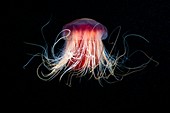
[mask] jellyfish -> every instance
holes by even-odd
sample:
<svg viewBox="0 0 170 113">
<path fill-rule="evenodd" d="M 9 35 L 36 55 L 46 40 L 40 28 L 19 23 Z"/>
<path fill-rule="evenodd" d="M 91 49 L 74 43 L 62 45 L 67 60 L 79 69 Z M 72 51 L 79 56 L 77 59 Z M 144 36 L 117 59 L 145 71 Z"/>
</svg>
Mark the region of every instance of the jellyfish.
<svg viewBox="0 0 170 113">
<path fill-rule="evenodd" d="M 31 44 L 43 48 L 43 52 L 39 54 L 39 53 L 33 56 L 41 56 L 42 60 L 40 64 L 37 69 L 37 74 L 39 78 L 45 81 L 49 81 L 58 76 L 59 76 L 59 81 L 61 81 L 64 75 L 68 78 L 66 84 L 71 87 L 72 77 L 81 78 L 85 76 L 89 76 L 89 79 L 93 79 L 97 80 L 102 87 L 102 79 L 108 83 L 115 83 L 115 81 L 122 81 L 123 77 L 130 74 L 141 70 L 145 68 L 150 61 L 158 62 L 147 55 L 144 51 L 140 50 L 135 51 L 129 54 L 127 41 L 126 42 L 127 37 L 131 36 L 135 36 L 140 38 L 147 42 L 150 42 L 142 36 L 135 34 L 129 34 L 123 37 L 123 45 L 124 51 L 120 54 L 118 51 L 115 55 L 114 49 L 119 36 L 117 36 L 114 42 L 108 43 L 111 48 L 109 52 L 102 41 L 105 40 L 109 37 L 108 35 L 108 31 L 106 27 L 100 23 L 92 19 L 88 18 L 80 18 L 82 19 L 77 19 L 63 26 L 62 30 L 57 36 L 51 48 L 51 57 L 49 57 L 48 46 L 44 47 L 36 44 Z M 125 62 L 132 56 L 138 52 L 142 53 L 148 60 L 145 62 L 134 67 L 125 66 Z M 56 54 L 55 48 L 57 44 L 59 44 L 61 40 L 65 40 L 64 47 L 61 51 Z M 43 65 L 48 71 L 48 73 L 43 72 L 41 68 Z M 109 81 L 110 77 L 114 78 L 114 81 Z M 43 29 L 48 23 L 41 28 Z M 119 32 L 121 27 L 118 26 Z"/>
</svg>

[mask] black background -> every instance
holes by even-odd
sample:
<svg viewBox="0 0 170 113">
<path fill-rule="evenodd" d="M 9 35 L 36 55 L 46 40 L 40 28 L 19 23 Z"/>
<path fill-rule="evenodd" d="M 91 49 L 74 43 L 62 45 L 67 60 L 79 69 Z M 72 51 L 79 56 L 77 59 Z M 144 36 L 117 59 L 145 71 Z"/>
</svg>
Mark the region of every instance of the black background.
<svg viewBox="0 0 170 113">
<path fill-rule="evenodd" d="M 1 24 L 5 32 L 2 31 L 1 52 L 3 57 L 2 62 L 5 62 L 1 69 L 2 69 L 2 76 L 5 76 L 5 79 L 1 79 L 5 90 L 3 91 L 4 95 L 3 102 L 6 107 L 25 113 L 34 111 L 38 108 L 39 112 L 43 111 L 48 112 L 54 111 L 63 112 L 70 112 L 75 111 L 80 112 L 113 112 L 116 110 L 139 108 L 138 112 L 146 108 L 150 108 L 155 109 L 160 108 L 165 111 L 167 104 L 168 106 L 169 98 L 168 91 L 170 90 L 169 81 L 169 74 L 170 46 L 169 48 L 170 40 L 169 34 L 170 28 L 170 18 L 169 14 L 170 8 L 170 2 L 167 0 L 148 0 L 144 1 L 134 0 L 115 0 L 111 1 L 103 0 L 99 1 L 89 0 L 71 1 L 56 0 L 54 1 L 30 1 L 12 2 L 6 3 L 7 7 L 3 9 L 5 12 L 2 18 Z M 122 26 L 121 34 L 128 32 L 142 35 L 150 41 L 149 45 L 145 44 L 144 49 L 156 60 L 160 63 L 159 66 L 150 65 L 142 71 L 126 77 L 120 82 L 102 87 L 95 81 L 91 80 L 82 84 L 75 81 L 72 87 L 68 87 L 63 82 L 59 83 L 57 79 L 47 82 L 41 81 L 36 75 L 35 69 L 40 62 L 40 58 L 35 58 L 28 66 L 25 70 L 21 67 L 31 58 L 25 53 L 35 53 L 39 50 L 24 44 L 24 42 L 30 42 L 39 44 L 43 44 L 42 36 L 40 30 L 43 25 L 48 21 L 52 14 L 52 20 L 46 28 L 45 34 L 49 43 L 53 42 L 54 38 L 61 29 L 63 25 L 76 19 L 85 17 L 94 19 L 100 22 L 107 27 L 109 34 L 116 27 L 120 25 Z"/>
</svg>

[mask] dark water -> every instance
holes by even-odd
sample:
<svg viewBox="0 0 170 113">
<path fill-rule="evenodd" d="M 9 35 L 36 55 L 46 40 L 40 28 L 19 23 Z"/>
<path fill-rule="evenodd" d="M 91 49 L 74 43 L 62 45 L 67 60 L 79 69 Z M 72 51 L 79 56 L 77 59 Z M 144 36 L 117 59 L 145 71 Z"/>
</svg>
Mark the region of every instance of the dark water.
<svg viewBox="0 0 170 113">
<path fill-rule="evenodd" d="M 130 0 L 132 1 L 125 0 L 121 1 L 117 0 L 113 1 L 68 1 L 57 0 L 55 1 L 48 1 L 44 2 L 32 1 L 12 2 L 6 3 L 5 13 L 2 14 L 3 21 L 0 22 L 4 31 L 2 31 L 1 45 L 2 61 L 2 70 L 1 77 L 5 77 L 5 79 L 1 79 L 2 86 L 4 90 L 2 92 L 2 100 L 4 100 L 3 105 L 9 109 L 3 109 L 6 111 L 10 110 L 13 106 L 13 111 L 20 111 L 23 113 L 29 113 L 34 112 L 36 108 L 39 112 L 44 111 L 49 113 L 53 111 L 58 112 L 71 112 L 75 111 L 80 112 L 106 112 L 118 110 L 138 108 L 139 111 L 146 108 L 159 109 L 165 110 L 169 100 L 168 92 L 170 89 L 169 80 L 170 46 L 169 30 L 170 18 L 169 14 L 170 6 L 170 2 L 165 0 L 163 1 L 159 0 L 155 1 L 142 1 Z M 41 61 L 41 57 L 37 57 L 28 65 L 26 69 L 21 68 L 31 57 L 26 53 L 33 54 L 41 52 L 41 48 L 36 47 L 24 44 L 24 42 L 28 42 L 43 45 L 45 45 L 41 32 L 41 28 L 51 17 L 51 21 L 44 29 L 44 36 L 46 37 L 46 41 L 48 45 L 52 44 L 55 38 L 65 24 L 80 18 L 91 18 L 101 23 L 107 27 L 109 35 L 117 26 L 121 26 L 121 31 L 119 41 L 118 39 L 116 50 L 120 49 L 122 53 L 122 35 L 132 33 L 144 36 L 151 43 L 147 43 L 142 40 L 135 39 L 128 39 L 130 50 L 135 51 L 135 47 L 144 50 L 149 56 L 153 56 L 154 59 L 160 63 L 156 68 L 154 63 L 152 62 L 143 70 L 125 77 L 122 81 L 114 84 L 104 84 L 104 88 L 100 86 L 96 80 L 82 80 L 81 84 L 78 80 L 73 80 L 71 88 L 65 85 L 64 81 L 59 82 L 57 78 L 49 82 L 45 82 L 39 79 L 36 75 L 36 69 Z M 111 49 L 106 40 L 104 43 L 107 49 Z M 135 60 L 140 62 L 141 59 L 139 54 Z M 59 48 L 63 46 L 62 42 L 59 46 Z M 118 35 L 112 34 L 113 38 Z M 23 112 L 21 108 L 25 109 Z"/>
</svg>

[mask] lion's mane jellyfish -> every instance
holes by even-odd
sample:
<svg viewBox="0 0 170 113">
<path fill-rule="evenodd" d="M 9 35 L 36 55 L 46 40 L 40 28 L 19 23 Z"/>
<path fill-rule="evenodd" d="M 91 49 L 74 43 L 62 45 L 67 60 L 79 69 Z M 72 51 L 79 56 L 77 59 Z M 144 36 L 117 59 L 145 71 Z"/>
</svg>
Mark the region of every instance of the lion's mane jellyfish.
<svg viewBox="0 0 170 113">
<path fill-rule="evenodd" d="M 51 80 L 57 76 L 59 76 L 60 81 L 65 75 L 67 78 L 67 85 L 71 86 L 71 82 L 73 77 L 81 78 L 84 76 L 89 76 L 89 78 L 93 78 L 99 81 L 102 86 L 101 80 L 105 80 L 106 82 L 111 83 L 108 78 L 114 78 L 113 82 L 122 80 L 123 77 L 137 71 L 139 71 L 146 67 L 149 62 L 152 61 L 156 62 L 144 52 L 140 50 L 135 51 L 129 54 L 128 49 L 128 45 L 125 39 L 130 36 L 135 36 L 140 38 L 147 42 L 149 42 L 145 38 L 139 35 L 135 34 L 130 34 L 123 37 L 123 50 L 124 52 L 120 54 L 119 52 L 113 54 L 114 47 L 115 47 L 118 35 L 114 43 L 110 43 L 111 50 L 107 51 L 102 41 L 108 37 L 108 32 L 106 27 L 100 23 L 92 19 L 86 18 L 81 18 L 83 19 L 78 19 L 69 23 L 64 26 L 62 31 L 58 35 L 51 48 L 51 57 L 49 57 L 47 48 L 40 46 L 45 50 L 41 53 L 42 59 L 42 63 L 38 66 L 37 70 L 37 74 L 39 78 L 46 81 Z M 125 63 L 127 59 L 138 52 L 142 53 L 148 60 L 143 63 L 133 67 L 126 66 Z M 54 49 L 61 40 L 65 41 L 64 47 L 61 52 L 56 53 Z M 42 69 L 42 65 L 50 72 L 45 74 Z M 47 25 L 47 24 L 42 27 L 42 29 Z"/>
</svg>

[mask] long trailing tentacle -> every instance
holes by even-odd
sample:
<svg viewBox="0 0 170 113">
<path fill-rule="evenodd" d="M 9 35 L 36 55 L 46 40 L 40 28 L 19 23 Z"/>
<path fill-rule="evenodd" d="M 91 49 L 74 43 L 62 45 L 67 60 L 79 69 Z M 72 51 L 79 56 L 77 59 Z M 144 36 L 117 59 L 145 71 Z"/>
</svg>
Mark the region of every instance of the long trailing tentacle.
<svg viewBox="0 0 170 113">
<path fill-rule="evenodd" d="M 149 63 L 150 62 L 152 61 L 156 63 L 156 65 L 160 64 L 156 61 L 151 58 L 153 57 L 151 57 L 145 53 L 145 52 L 141 50 L 137 50 L 132 53 L 129 56 L 128 44 L 126 40 L 128 37 L 133 36 L 137 37 L 142 39 L 148 43 L 150 42 L 147 39 L 140 35 L 136 34 L 129 34 L 123 37 L 123 42 L 124 50 L 123 54 L 119 55 L 117 54 L 116 58 L 114 55 L 115 58 L 111 57 L 113 56 L 111 55 L 113 47 L 115 47 L 115 42 L 112 48 L 110 53 L 108 53 L 105 51 L 104 55 L 103 53 L 104 58 L 107 63 L 103 65 L 105 67 L 103 72 L 102 73 L 102 74 L 99 79 L 103 79 L 104 80 L 108 83 L 116 83 L 114 82 L 122 80 L 124 76 L 143 70 Z M 126 60 L 133 56 L 135 54 L 139 53 L 139 52 L 143 54 L 147 59 L 148 57 L 148 61 L 145 62 L 134 67 L 128 67 L 124 64 Z M 109 77 L 111 76 L 109 75 L 113 75 L 115 77 L 116 81 L 111 81 L 113 82 L 108 81 Z M 108 74 L 105 78 L 104 74 L 105 76 L 105 70 L 108 69 L 110 73 L 110 74 Z M 109 60 L 113 62 L 110 64 Z M 101 84 L 101 80 L 99 80 L 100 85 Z M 120 72 L 122 73 L 118 73 L 118 71 Z M 113 44 L 112 42 L 111 44 Z M 117 39 L 116 40 L 117 42 Z M 109 66 L 110 65 L 112 66 Z"/>
</svg>

